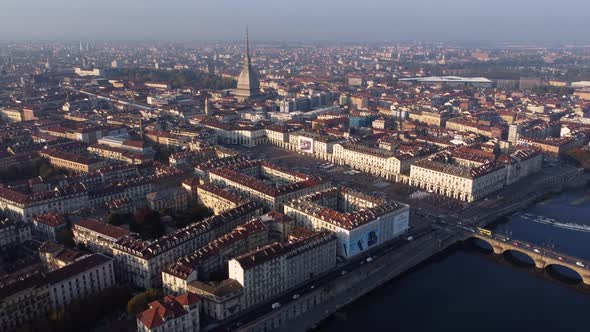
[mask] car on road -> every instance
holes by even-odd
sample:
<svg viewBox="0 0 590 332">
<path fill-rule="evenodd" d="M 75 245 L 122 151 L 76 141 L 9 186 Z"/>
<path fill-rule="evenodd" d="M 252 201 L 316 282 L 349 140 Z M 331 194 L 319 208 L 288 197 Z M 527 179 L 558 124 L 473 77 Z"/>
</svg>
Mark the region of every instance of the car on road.
<svg viewBox="0 0 590 332">
<path fill-rule="evenodd" d="M 560 256 L 556 257 L 561 261 L 565 260 Z"/>
<path fill-rule="evenodd" d="M 282 305 L 278 302 L 276 302 L 271 305 L 273 306 L 271 306 L 273 310 L 278 308 Z"/>
<path fill-rule="evenodd" d="M 576 265 L 581 267 L 585 267 L 586 266 L 582 263 L 578 261 L 577 263 L 576 261 Z"/>
<path fill-rule="evenodd" d="M 292 298 L 294 299 L 294 300 L 299 298 L 301 296 L 298 294 L 294 294 Z"/>
<path fill-rule="evenodd" d="M 369 257 L 365 260 L 368 262 L 372 262 L 373 260 L 373 258 L 371 257 Z"/>
<path fill-rule="evenodd" d="M 540 253 L 540 250 L 535 248 L 533 248 L 533 251 L 537 253 Z"/>
</svg>

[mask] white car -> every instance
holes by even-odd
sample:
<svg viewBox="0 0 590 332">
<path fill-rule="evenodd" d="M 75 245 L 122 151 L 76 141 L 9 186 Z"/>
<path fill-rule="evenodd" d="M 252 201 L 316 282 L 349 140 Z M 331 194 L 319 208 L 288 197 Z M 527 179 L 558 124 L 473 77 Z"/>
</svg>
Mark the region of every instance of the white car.
<svg viewBox="0 0 590 332">
<path fill-rule="evenodd" d="M 540 253 L 540 250 L 535 248 L 532 250 L 537 253 Z"/>
<path fill-rule="evenodd" d="M 294 299 L 294 300 L 299 298 L 301 296 L 298 294 L 294 294 L 292 298 Z"/>
<path fill-rule="evenodd" d="M 373 260 L 373 258 L 371 257 L 369 257 L 365 260 L 368 262 L 372 262 Z"/>
<path fill-rule="evenodd" d="M 576 266 L 577 265 L 581 267 L 585 267 L 585 265 L 584 264 L 580 262 L 576 262 Z"/>
</svg>

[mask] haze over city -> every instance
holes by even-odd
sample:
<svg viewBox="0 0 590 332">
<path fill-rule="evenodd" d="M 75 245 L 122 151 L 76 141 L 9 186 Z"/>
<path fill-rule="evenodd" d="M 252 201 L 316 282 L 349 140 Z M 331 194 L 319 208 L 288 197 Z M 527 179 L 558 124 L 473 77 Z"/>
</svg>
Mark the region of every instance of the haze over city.
<svg viewBox="0 0 590 332">
<path fill-rule="evenodd" d="M 340 0 L 315 1 L 311 0 L 287 1 L 256 0 L 240 1 L 227 0 L 205 1 L 179 0 L 162 1 L 150 0 L 105 0 L 101 1 L 43 0 L 3 0 L 0 6 L 0 40 L 237 40 L 241 35 L 235 33 L 248 24 L 258 40 L 299 41 L 337 41 L 360 42 L 420 40 L 429 41 L 456 41 L 581 42 L 589 42 L 590 20 L 586 17 L 590 9 L 590 2 L 582 0 L 565 0 L 557 2 L 548 0 L 502 0 L 490 1 L 468 0 L 370 0 L 364 1 Z"/>
<path fill-rule="evenodd" d="M 0 332 L 260 332 L 453 331 L 486 332 L 509 331 L 587 332 L 590 325 L 590 40 L 587 1 L 477 0 L 283 1 L 113 0 L 0 0 Z"/>
</svg>

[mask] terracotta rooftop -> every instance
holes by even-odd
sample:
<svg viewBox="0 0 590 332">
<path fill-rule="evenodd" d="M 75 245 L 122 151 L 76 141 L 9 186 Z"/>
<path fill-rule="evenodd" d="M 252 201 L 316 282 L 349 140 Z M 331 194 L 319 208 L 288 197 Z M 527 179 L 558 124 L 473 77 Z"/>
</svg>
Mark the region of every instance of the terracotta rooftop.
<svg viewBox="0 0 590 332">
<path fill-rule="evenodd" d="M 126 229 L 114 226 L 107 223 L 103 222 L 93 219 L 82 219 L 75 224 L 73 228 L 81 228 L 89 230 L 98 233 L 115 241 L 131 233 Z"/>
<path fill-rule="evenodd" d="M 153 330 L 164 324 L 168 320 L 180 317 L 188 313 L 187 307 L 200 301 L 200 298 L 196 294 L 188 293 L 176 297 L 168 296 L 165 297 L 161 300 L 157 300 L 149 303 L 149 309 L 142 312 L 137 315 L 137 320 L 148 329 Z"/>
<path fill-rule="evenodd" d="M 304 238 L 298 241 L 286 243 L 282 243 L 276 242 L 262 247 L 254 251 L 234 258 L 244 270 L 249 269 L 281 256 L 287 256 L 296 255 L 317 246 L 336 239 L 335 235 L 331 231 L 325 230 L 314 234 L 310 237 Z"/>
</svg>

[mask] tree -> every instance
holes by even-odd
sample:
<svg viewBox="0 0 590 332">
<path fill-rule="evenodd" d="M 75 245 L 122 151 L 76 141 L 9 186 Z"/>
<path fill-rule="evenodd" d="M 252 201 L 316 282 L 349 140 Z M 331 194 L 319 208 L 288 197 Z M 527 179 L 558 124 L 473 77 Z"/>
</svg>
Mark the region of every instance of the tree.
<svg viewBox="0 0 590 332">
<path fill-rule="evenodd" d="M 160 216 L 159 212 L 152 210 L 148 208 L 144 208 L 136 211 L 133 219 L 133 223 L 130 225 L 130 229 L 134 232 L 139 233 L 142 238 L 151 239 L 159 237 L 163 235 L 165 231 L 164 225 L 161 223 Z"/>
<path fill-rule="evenodd" d="M 116 213 L 109 213 L 107 217 L 107 223 L 112 225 L 117 226 L 121 225 L 124 223 L 125 219 L 123 215 Z"/>
<path fill-rule="evenodd" d="M 172 152 L 168 147 L 161 145 L 154 145 L 153 148 L 155 152 L 154 159 L 164 163 L 167 164 L 169 163 L 169 158 L 172 153 Z"/>
<path fill-rule="evenodd" d="M 179 214 L 174 217 L 175 221 L 175 225 L 178 229 L 186 226 L 191 223 L 197 222 L 202 220 L 213 215 L 213 211 L 205 206 L 203 205 L 198 205 L 191 208 L 190 211 Z"/>
<path fill-rule="evenodd" d="M 65 228 L 56 234 L 56 238 L 57 242 L 63 244 L 68 247 L 73 248 L 75 245 L 73 233 L 71 229 L 69 228 Z"/>
<path fill-rule="evenodd" d="M 74 301 L 64 308 L 50 312 L 46 317 L 40 317 L 29 323 L 20 327 L 18 332 L 34 332 L 38 331 L 57 332 L 66 332 L 89 331 L 103 318 L 120 310 L 124 310 L 127 302 L 131 296 L 131 292 L 129 288 L 122 286 L 113 286 L 93 295 Z"/>
<path fill-rule="evenodd" d="M 39 169 L 38 174 L 43 178 L 49 178 L 53 176 L 56 172 L 54 168 L 50 165 L 46 163 L 42 163 L 39 167 Z"/>
<path fill-rule="evenodd" d="M 162 295 L 161 291 L 151 288 L 139 294 L 138 294 L 129 300 L 127 304 L 127 312 L 131 315 L 136 315 L 148 308 L 148 303 L 160 298 Z"/>
</svg>

